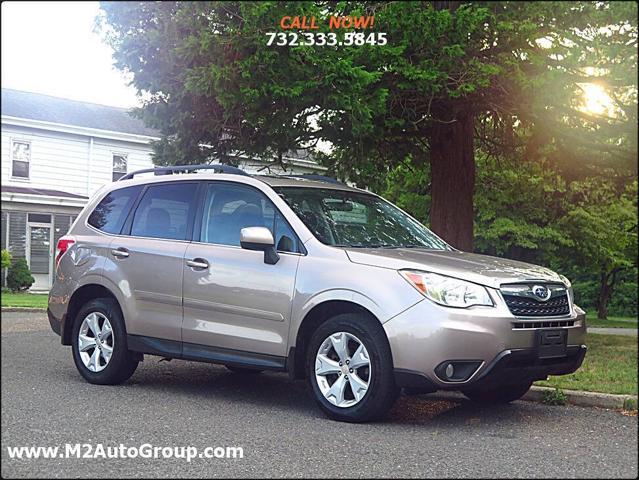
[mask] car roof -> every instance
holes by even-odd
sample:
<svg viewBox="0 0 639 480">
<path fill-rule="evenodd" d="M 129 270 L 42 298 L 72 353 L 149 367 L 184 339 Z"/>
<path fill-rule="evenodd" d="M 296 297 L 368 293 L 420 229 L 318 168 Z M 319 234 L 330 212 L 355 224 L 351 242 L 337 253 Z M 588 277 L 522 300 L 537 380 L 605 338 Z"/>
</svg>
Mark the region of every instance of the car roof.
<svg viewBox="0 0 639 480">
<path fill-rule="evenodd" d="M 272 187 L 294 187 L 317 188 L 330 189 L 361 192 L 362 190 L 352 187 L 340 182 L 324 181 L 294 177 L 263 175 L 255 175 L 253 177 L 267 184 Z"/>
<path fill-rule="evenodd" d="M 288 187 L 319 188 L 354 192 L 369 193 L 363 190 L 355 188 L 327 177 L 325 181 L 296 177 L 269 175 L 243 175 L 223 173 L 215 173 L 203 171 L 202 172 L 180 173 L 161 175 L 153 175 L 148 173 L 142 176 L 137 177 L 114 182 L 108 186 L 109 191 L 125 187 L 125 186 L 142 185 L 153 183 L 178 181 L 207 180 L 233 181 L 239 183 L 247 183 L 252 184 L 256 181 L 266 184 L 273 188 Z"/>
</svg>

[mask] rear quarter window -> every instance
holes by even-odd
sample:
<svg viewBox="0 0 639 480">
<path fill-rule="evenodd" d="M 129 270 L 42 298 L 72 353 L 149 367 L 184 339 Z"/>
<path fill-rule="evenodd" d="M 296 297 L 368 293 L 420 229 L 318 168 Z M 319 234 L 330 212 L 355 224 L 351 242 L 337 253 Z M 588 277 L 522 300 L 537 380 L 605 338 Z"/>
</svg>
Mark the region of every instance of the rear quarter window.
<svg viewBox="0 0 639 480">
<path fill-rule="evenodd" d="M 141 190 L 142 186 L 134 186 L 115 190 L 106 195 L 102 201 L 97 205 L 88 218 L 88 224 L 101 231 L 113 234 L 119 234 L 131 207 L 139 194 Z"/>
<path fill-rule="evenodd" d="M 148 186 L 134 214 L 131 229 L 131 236 L 167 239 L 182 240 L 187 239 L 187 229 L 190 215 L 195 207 L 195 197 L 197 189 L 197 184 L 192 182 L 188 183 L 182 182 L 171 182 L 171 183 Z"/>
</svg>

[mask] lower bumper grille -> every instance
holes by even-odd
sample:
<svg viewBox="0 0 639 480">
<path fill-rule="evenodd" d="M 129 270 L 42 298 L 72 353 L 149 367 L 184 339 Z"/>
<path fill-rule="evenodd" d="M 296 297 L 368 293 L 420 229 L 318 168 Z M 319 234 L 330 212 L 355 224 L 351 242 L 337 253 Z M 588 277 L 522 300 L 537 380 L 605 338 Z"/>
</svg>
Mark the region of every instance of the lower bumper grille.
<svg viewBox="0 0 639 480">
<path fill-rule="evenodd" d="M 513 322 L 512 324 L 514 329 L 552 328 L 561 327 L 572 327 L 576 323 L 572 320 L 566 320 L 564 321 L 552 321 L 536 322 L 532 321 L 526 322 Z"/>
</svg>

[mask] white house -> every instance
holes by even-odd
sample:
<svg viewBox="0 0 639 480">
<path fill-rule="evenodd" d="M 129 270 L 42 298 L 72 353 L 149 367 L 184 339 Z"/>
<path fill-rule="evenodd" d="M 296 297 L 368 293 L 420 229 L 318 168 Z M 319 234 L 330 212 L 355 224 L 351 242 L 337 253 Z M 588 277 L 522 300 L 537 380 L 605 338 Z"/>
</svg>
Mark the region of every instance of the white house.
<svg viewBox="0 0 639 480">
<path fill-rule="evenodd" d="M 128 172 L 153 166 L 149 142 L 158 138 L 158 133 L 133 117 L 124 109 L 2 88 L 1 99 L 1 249 L 8 248 L 13 257 L 25 257 L 36 281 L 32 290 L 49 290 L 53 277 L 55 245 L 60 237 L 64 235 L 90 196 L 103 185 L 116 180 Z M 323 170 L 311 158 L 285 158 L 290 168 L 287 173 L 309 173 Z M 240 166 L 254 173 L 268 164 L 255 160 L 241 159 Z"/>
</svg>

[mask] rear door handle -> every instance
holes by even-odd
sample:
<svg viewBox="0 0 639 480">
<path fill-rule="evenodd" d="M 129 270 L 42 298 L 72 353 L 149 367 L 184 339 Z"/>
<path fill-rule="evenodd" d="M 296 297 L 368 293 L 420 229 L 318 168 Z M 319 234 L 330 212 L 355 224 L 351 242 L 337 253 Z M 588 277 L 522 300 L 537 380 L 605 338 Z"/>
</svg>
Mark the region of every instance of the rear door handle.
<svg viewBox="0 0 639 480">
<path fill-rule="evenodd" d="M 112 250 L 111 253 L 114 256 L 120 258 L 125 258 L 129 257 L 129 253 L 126 248 L 120 247 Z"/>
<path fill-rule="evenodd" d="M 188 260 L 186 261 L 186 265 L 196 270 L 200 270 L 207 269 L 209 266 L 209 262 L 206 260 L 202 258 L 194 258 L 196 259 Z"/>
</svg>

